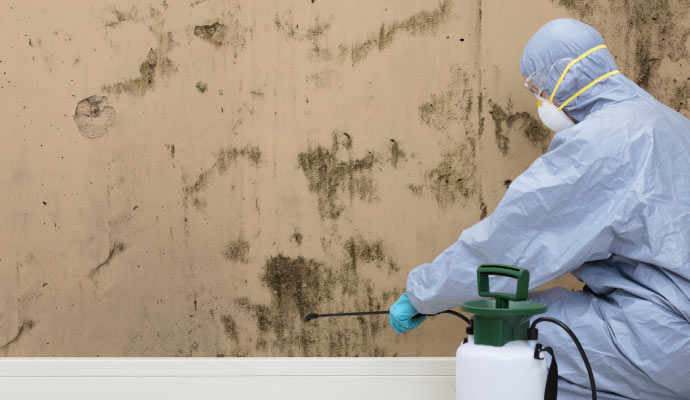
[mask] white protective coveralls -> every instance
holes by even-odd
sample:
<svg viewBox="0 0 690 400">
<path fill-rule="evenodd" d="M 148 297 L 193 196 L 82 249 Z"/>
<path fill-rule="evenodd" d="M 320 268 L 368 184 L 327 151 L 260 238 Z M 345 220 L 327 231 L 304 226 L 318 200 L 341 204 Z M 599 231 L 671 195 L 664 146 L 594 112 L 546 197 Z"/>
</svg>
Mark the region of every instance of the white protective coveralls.
<svg viewBox="0 0 690 400">
<path fill-rule="evenodd" d="M 587 284 L 584 291 L 573 292 L 560 288 L 532 294 L 530 299 L 548 304 L 547 315 L 563 321 L 573 329 L 581 341 L 593 367 L 600 399 L 690 399 L 690 120 L 661 103 L 622 74 L 612 75 L 592 86 L 563 108 L 579 123 L 555 135 L 549 149 L 512 183 L 493 214 L 462 232 L 459 239 L 434 260 L 411 271 L 407 281 L 407 295 L 418 312 L 431 315 L 477 297 L 476 266 L 487 262 L 520 266 L 531 270 L 531 289 L 570 272 Z M 554 65 L 548 74 L 547 90 L 552 90 L 568 62 L 604 42 L 599 33 L 590 26 L 572 19 L 557 19 L 546 24 L 528 41 L 520 62 L 524 77 Z M 589 385 L 585 368 L 570 338 L 554 324 L 539 324 L 540 342 L 555 348 L 559 367 L 559 399 L 589 399 Z M 607 48 L 593 52 L 571 66 L 562 81 L 554 99 L 560 105 L 592 81 L 618 68 Z M 509 291 L 506 280 L 496 279 L 491 291 Z"/>
</svg>

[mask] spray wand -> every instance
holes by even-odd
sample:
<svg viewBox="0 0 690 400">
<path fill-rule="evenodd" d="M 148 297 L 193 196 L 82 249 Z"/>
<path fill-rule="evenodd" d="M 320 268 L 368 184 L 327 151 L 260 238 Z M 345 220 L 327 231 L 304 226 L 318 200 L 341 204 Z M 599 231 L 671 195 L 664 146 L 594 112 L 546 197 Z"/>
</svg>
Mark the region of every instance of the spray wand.
<svg viewBox="0 0 690 400">
<path fill-rule="evenodd" d="M 390 310 L 385 310 L 381 311 L 372 311 L 352 312 L 334 313 L 324 314 L 310 313 L 305 317 L 305 321 L 308 322 L 316 318 L 329 317 L 355 316 L 372 315 L 381 315 L 388 314 Z M 450 314 L 462 319 L 471 327 L 472 323 L 470 319 L 458 312 L 451 310 L 447 310 L 434 314 L 421 314 L 428 316 L 433 316 L 441 314 Z"/>
</svg>

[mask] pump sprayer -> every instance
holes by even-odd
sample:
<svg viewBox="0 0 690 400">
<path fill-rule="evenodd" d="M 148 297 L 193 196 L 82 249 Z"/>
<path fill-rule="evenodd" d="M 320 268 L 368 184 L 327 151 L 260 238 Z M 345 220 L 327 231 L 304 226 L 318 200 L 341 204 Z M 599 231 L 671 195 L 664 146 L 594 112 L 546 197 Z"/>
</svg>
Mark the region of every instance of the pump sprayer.
<svg viewBox="0 0 690 400">
<path fill-rule="evenodd" d="M 539 317 L 530 324 L 530 317 L 547 311 L 547 305 L 528 300 L 529 273 L 527 269 L 502 264 L 484 264 L 477 268 L 478 296 L 492 299 L 469 301 L 461 304 L 461 310 L 474 315 L 471 320 L 456 311 L 448 310 L 432 315 L 453 314 L 468 323 L 467 337 L 456 352 L 456 400 L 510 399 L 517 400 L 553 400 L 557 398 L 558 368 L 553 348 L 537 343 L 538 335 L 536 325 L 542 322 L 551 322 L 565 330 L 574 342 L 584 362 L 588 375 L 593 400 L 597 399 L 594 376 L 584 349 L 575 335 L 563 322 L 547 317 Z M 517 282 L 515 294 L 490 292 L 489 276 L 513 277 Z M 308 314 L 305 321 L 323 317 L 332 317 L 389 314 L 386 310 L 323 314 Z M 547 367 L 544 352 L 551 354 L 551 364 Z"/>
</svg>

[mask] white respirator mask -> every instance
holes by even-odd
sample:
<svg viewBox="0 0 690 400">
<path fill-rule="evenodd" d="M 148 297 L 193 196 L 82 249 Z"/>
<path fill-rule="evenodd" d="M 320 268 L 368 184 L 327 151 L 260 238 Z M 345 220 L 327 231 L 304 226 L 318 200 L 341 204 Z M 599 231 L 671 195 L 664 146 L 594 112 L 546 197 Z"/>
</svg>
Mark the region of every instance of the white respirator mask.
<svg viewBox="0 0 690 400">
<path fill-rule="evenodd" d="M 533 93 L 537 99 L 538 113 L 541 120 L 547 127 L 554 131 L 558 132 L 571 127 L 576 124 L 564 113 L 563 108 L 574 100 L 580 95 L 601 81 L 620 72 L 617 70 L 611 71 L 597 78 L 579 90 L 564 101 L 559 105 L 554 102 L 555 96 L 569 69 L 575 64 L 592 53 L 607 48 L 603 44 L 591 48 L 574 59 L 566 58 L 557 61 L 552 65 L 536 71 L 529 76 L 524 83 L 525 87 Z M 542 98 L 542 94 L 549 89 L 549 85 L 550 77 L 554 75 L 554 69 L 558 70 L 563 69 L 551 92 L 549 99 Z"/>
<path fill-rule="evenodd" d="M 561 110 L 547 100 L 535 95 L 537 99 L 538 113 L 541 120 L 548 128 L 556 132 L 562 131 L 575 125 L 575 123 Z"/>
</svg>

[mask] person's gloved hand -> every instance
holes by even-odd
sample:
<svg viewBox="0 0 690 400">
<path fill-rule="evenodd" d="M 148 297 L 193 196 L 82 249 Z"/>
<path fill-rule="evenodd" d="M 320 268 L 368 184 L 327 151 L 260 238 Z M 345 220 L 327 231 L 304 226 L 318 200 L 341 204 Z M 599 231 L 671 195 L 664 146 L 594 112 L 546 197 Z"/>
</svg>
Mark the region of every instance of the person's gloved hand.
<svg viewBox="0 0 690 400">
<path fill-rule="evenodd" d="M 420 325 L 426 318 L 426 316 L 419 313 L 409 300 L 406 293 L 405 293 L 392 305 L 389 311 L 389 318 L 391 326 L 396 333 L 400 334 L 413 329 Z"/>
</svg>

